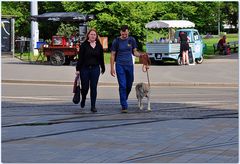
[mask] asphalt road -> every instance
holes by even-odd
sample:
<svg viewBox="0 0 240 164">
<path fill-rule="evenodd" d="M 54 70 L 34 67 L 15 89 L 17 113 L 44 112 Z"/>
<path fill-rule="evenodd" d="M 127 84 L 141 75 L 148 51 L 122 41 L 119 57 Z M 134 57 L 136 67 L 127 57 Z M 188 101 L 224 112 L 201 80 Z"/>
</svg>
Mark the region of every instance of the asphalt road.
<svg viewBox="0 0 240 164">
<path fill-rule="evenodd" d="M 151 99 L 152 112 L 138 111 L 134 87 L 129 98 L 129 114 L 121 114 L 118 96 L 118 88 L 114 85 L 106 83 L 98 88 L 98 96 L 97 105 L 98 113 L 94 114 L 90 113 L 89 96 L 84 109 L 72 103 L 72 83 L 60 83 L 56 84 L 46 83 L 17 82 L 9 81 L 14 73 L 12 66 L 17 65 L 9 63 L 4 69 L 4 80 L 2 84 L 2 163 L 9 163 L 120 163 L 124 162 L 139 163 L 233 163 L 239 162 L 238 153 L 238 87 L 236 83 L 236 77 L 232 77 L 230 73 L 236 66 L 236 62 L 230 61 L 230 63 L 221 62 L 223 68 L 230 69 L 222 72 L 227 78 L 221 78 L 221 70 L 217 71 L 216 78 L 209 79 L 214 85 L 160 85 L 152 86 Z M 32 68 L 34 73 L 35 66 L 24 65 L 20 64 L 15 72 L 19 73 L 20 68 Z M 164 81 L 176 66 L 169 66 L 171 71 L 168 70 L 161 80 Z M 201 81 L 206 84 L 211 74 L 210 72 Z M 168 82 L 175 82 L 174 78 L 185 80 L 180 76 L 171 77 Z M 190 70 L 187 66 L 179 68 L 188 71 L 200 68 L 197 66 Z M 23 77 L 29 81 L 28 77 L 39 77 L 36 73 L 32 76 L 28 75 Z M 206 65 L 208 70 L 212 65 L 210 60 Z M 188 78 L 186 82 L 194 82 L 194 79 Z M 194 72 L 185 72 L 184 76 Z M 156 83 L 159 77 L 154 76 Z M 51 67 L 57 70 L 63 68 Z M 20 74 L 14 77 L 22 78 Z M 203 75 L 202 71 L 197 75 Z M 106 78 L 104 82 L 108 82 L 107 78 Z M 157 69 L 156 65 L 153 69 Z"/>
<path fill-rule="evenodd" d="M 154 102 L 191 103 L 199 103 L 197 104 L 206 103 L 224 103 L 224 102 L 236 104 L 238 99 L 238 91 L 237 87 L 233 87 L 225 86 L 227 87 L 219 86 L 214 87 L 210 86 L 205 87 L 201 86 L 152 86 L 151 93 L 151 101 Z M 43 100 L 47 102 L 52 100 L 61 101 L 68 103 L 70 103 L 73 95 L 72 90 L 72 85 L 41 84 L 20 84 L 4 83 L 2 86 L 2 100 L 5 101 L 27 101 L 31 104 L 31 101 L 39 101 Z M 117 102 L 119 97 L 118 92 L 118 87 L 114 86 L 103 86 L 98 86 L 98 97 L 99 99 L 107 101 L 114 98 Z M 128 100 L 136 101 L 135 91 L 134 86 Z M 88 96 L 89 99 L 89 93 Z"/>
<path fill-rule="evenodd" d="M 80 109 L 79 105 L 72 104 L 71 100 L 72 96 L 71 90 L 72 86 L 67 85 L 15 84 L 2 84 L 2 162 L 30 163 L 40 162 L 57 163 L 61 162 L 68 163 L 87 163 L 91 162 L 98 163 L 118 163 L 122 162 L 153 163 L 158 163 L 167 162 L 174 163 L 179 162 L 183 163 L 208 162 L 238 162 L 238 103 L 237 99 L 239 90 L 235 87 L 178 87 L 174 86 L 156 87 L 152 87 L 152 112 L 138 111 L 134 90 L 129 97 L 129 113 L 125 115 L 121 114 L 117 92 L 117 88 L 113 86 L 103 86 L 98 88 L 98 94 L 100 98 L 97 102 L 98 113 L 93 115 L 90 111 L 89 98 L 85 109 Z"/>
</svg>

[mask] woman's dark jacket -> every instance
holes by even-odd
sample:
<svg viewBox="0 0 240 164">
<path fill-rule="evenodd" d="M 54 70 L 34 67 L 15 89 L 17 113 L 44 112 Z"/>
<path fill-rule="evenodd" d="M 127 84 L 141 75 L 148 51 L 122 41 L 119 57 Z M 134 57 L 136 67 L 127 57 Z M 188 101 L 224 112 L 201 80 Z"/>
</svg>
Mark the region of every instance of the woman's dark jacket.
<svg viewBox="0 0 240 164">
<path fill-rule="evenodd" d="M 103 52 L 103 48 L 100 42 L 98 41 L 96 41 L 96 45 L 95 48 L 92 48 L 89 41 L 88 43 L 87 39 L 86 41 L 85 41 L 81 44 L 80 49 L 78 56 L 78 60 L 76 68 L 76 71 L 80 71 L 81 68 L 85 66 L 89 66 L 100 65 L 101 67 L 101 72 L 104 73 L 105 71 L 104 56 Z"/>
<path fill-rule="evenodd" d="M 189 45 L 187 35 L 184 31 L 183 35 L 180 31 L 179 35 L 180 39 L 180 52 L 184 51 L 189 50 Z"/>
</svg>

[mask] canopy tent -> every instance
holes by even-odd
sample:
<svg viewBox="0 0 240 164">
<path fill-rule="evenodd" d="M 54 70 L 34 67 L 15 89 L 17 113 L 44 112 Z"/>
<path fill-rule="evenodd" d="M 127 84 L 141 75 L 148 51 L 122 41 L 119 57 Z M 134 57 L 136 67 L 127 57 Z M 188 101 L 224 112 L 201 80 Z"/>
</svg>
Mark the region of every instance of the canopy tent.
<svg viewBox="0 0 240 164">
<path fill-rule="evenodd" d="M 157 21 L 152 21 L 146 24 L 145 27 L 146 28 L 152 29 L 165 28 L 184 28 L 195 27 L 195 24 L 192 22 L 185 20 L 155 20 Z"/>
<path fill-rule="evenodd" d="M 50 12 L 46 13 L 43 13 L 45 14 L 31 16 L 31 20 L 36 21 L 65 21 L 78 22 L 82 23 L 92 20 L 94 16 L 92 15 L 83 14 L 76 12 Z"/>
<path fill-rule="evenodd" d="M 80 41 L 83 41 L 85 36 L 87 32 L 87 22 L 94 19 L 94 15 L 90 14 L 83 14 L 76 12 L 48 12 L 38 15 L 34 15 L 30 17 L 32 21 L 38 21 L 36 22 L 43 21 L 59 22 L 78 23 L 79 25 L 79 29 Z"/>
<path fill-rule="evenodd" d="M 145 27 L 145 28 L 152 29 L 168 28 L 169 30 L 168 37 L 169 41 L 171 39 L 173 39 L 175 31 L 174 32 L 174 28 L 186 28 L 195 27 L 195 24 L 192 22 L 185 20 L 155 20 L 157 21 L 152 21 L 146 24 Z"/>
</svg>

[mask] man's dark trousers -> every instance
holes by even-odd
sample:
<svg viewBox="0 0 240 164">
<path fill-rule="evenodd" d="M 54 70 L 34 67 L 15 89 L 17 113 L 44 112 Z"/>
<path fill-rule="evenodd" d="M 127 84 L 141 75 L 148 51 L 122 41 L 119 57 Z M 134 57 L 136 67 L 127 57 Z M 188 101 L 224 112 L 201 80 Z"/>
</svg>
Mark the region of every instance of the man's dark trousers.
<svg viewBox="0 0 240 164">
<path fill-rule="evenodd" d="M 123 109 L 127 109 L 128 107 L 127 101 L 129 93 L 130 93 L 134 79 L 134 69 L 133 65 L 121 65 L 116 63 L 116 71 L 119 87 L 120 101 L 122 108 Z"/>
</svg>

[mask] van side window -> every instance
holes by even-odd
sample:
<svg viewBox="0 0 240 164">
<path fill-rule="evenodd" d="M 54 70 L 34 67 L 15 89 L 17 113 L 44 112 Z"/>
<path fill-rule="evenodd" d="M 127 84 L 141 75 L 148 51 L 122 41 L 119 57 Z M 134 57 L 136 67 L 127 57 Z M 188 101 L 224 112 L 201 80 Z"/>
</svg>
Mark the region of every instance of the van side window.
<svg viewBox="0 0 240 164">
<path fill-rule="evenodd" d="M 192 42 L 192 38 L 190 32 L 186 32 L 189 39 L 189 42 Z"/>
<path fill-rule="evenodd" d="M 196 32 L 193 33 L 194 40 L 199 40 L 200 38 L 199 39 L 199 34 Z"/>
</svg>

